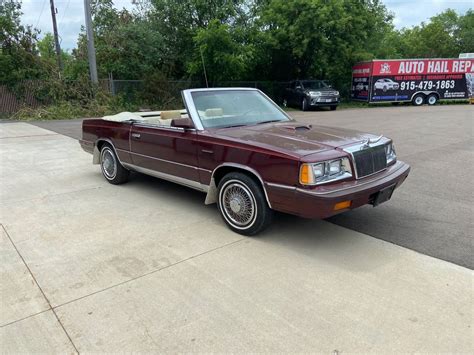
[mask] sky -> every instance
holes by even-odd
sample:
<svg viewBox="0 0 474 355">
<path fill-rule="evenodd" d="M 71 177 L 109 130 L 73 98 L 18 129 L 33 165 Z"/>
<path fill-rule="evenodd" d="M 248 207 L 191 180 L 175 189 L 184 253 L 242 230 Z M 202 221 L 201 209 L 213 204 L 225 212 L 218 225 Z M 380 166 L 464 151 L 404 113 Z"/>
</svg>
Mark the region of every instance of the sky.
<svg viewBox="0 0 474 355">
<path fill-rule="evenodd" d="M 460 14 L 464 14 L 468 9 L 474 7 L 474 0 L 381 0 L 394 15 L 394 23 L 397 28 L 408 27 L 414 26 L 447 9 L 452 8 Z M 84 22 L 84 17 L 83 0 L 55 0 L 55 5 L 58 11 L 57 16 L 58 27 L 61 43 L 61 47 L 65 50 L 70 50 L 76 46 L 77 37 Z M 51 14 L 49 0 L 23 0 L 22 10 L 23 14 L 22 19 L 22 24 L 29 24 L 41 30 L 42 35 L 52 31 L 52 27 Z M 133 8 L 132 0 L 114 0 L 114 3 L 117 8 Z"/>
</svg>

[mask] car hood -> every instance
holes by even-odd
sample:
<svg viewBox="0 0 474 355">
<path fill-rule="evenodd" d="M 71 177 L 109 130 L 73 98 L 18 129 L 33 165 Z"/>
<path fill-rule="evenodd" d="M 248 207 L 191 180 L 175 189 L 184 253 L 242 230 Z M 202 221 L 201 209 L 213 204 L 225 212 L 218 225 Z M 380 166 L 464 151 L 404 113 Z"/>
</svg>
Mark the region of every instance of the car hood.
<svg viewBox="0 0 474 355">
<path fill-rule="evenodd" d="M 304 156 L 323 151 L 339 148 L 361 142 L 369 138 L 374 138 L 377 136 L 347 129 L 335 128 L 323 126 L 309 125 L 292 121 L 291 122 L 256 125 L 243 127 L 225 128 L 215 130 L 214 135 L 227 138 L 263 148 L 275 150 L 279 152 L 295 156 Z"/>
</svg>

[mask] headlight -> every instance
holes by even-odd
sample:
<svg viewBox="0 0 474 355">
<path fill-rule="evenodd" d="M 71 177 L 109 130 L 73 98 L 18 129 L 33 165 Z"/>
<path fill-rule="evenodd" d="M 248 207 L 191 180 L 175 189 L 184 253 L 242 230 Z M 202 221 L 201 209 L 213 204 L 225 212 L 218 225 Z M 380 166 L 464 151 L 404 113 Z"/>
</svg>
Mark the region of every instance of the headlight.
<svg viewBox="0 0 474 355">
<path fill-rule="evenodd" d="M 395 161 L 396 161 L 396 155 L 395 148 L 392 142 L 391 142 L 385 145 L 385 151 L 386 155 L 387 165 Z"/>
<path fill-rule="evenodd" d="M 318 163 L 320 164 L 315 164 L 312 166 L 313 170 L 313 174 L 315 178 L 319 178 L 325 175 L 325 164 L 323 163 Z"/>
<path fill-rule="evenodd" d="M 309 94 L 311 96 L 321 96 L 321 92 L 317 91 L 310 91 Z"/>
<path fill-rule="evenodd" d="M 335 91 L 335 95 L 338 96 L 339 96 L 339 91 Z"/>
<path fill-rule="evenodd" d="M 336 160 L 328 163 L 329 171 L 329 175 L 331 176 L 337 174 L 339 174 L 341 171 L 342 163 L 341 165 L 341 160 Z"/>
<path fill-rule="evenodd" d="M 322 184 L 352 177 L 352 171 L 349 159 L 346 157 L 317 163 L 305 163 L 301 165 L 300 172 L 300 184 L 305 185 L 315 185 Z"/>
</svg>

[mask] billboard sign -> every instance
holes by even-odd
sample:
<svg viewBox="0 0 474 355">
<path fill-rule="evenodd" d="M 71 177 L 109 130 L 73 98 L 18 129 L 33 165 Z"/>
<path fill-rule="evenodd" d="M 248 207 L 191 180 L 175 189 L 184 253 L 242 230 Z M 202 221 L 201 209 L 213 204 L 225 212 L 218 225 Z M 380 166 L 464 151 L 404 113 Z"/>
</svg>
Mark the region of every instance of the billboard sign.
<svg viewBox="0 0 474 355">
<path fill-rule="evenodd" d="M 461 59 L 430 59 L 408 60 L 375 60 L 371 62 L 357 64 L 353 69 L 353 82 L 352 95 L 353 99 L 374 102 L 410 101 L 414 95 L 420 92 L 426 95 L 437 93 L 440 99 L 467 99 L 472 93 L 472 82 L 474 74 L 474 59 L 465 58 Z M 368 67 L 369 77 L 360 76 L 362 67 Z M 367 94 L 365 90 L 365 86 L 357 84 L 369 82 Z"/>
</svg>

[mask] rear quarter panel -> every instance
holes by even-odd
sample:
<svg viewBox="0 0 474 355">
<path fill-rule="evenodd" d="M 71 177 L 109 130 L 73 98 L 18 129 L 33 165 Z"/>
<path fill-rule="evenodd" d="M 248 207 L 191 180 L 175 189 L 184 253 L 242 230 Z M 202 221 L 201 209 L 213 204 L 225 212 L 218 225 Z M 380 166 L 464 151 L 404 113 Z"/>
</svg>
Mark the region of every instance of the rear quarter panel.
<svg viewBox="0 0 474 355">
<path fill-rule="evenodd" d="M 113 122 L 100 119 L 88 119 L 83 121 L 82 130 L 82 139 L 86 142 L 91 142 L 96 145 L 102 140 L 111 142 L 115 148 L 117 154 L 122 162 L 131 163 L 131 158 L 129 153 L 130 149 L 130 131 L 131 125 L 127 123 Z"/>
</svg>

